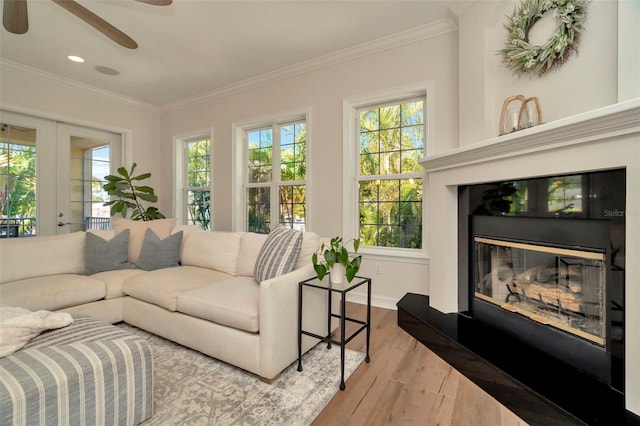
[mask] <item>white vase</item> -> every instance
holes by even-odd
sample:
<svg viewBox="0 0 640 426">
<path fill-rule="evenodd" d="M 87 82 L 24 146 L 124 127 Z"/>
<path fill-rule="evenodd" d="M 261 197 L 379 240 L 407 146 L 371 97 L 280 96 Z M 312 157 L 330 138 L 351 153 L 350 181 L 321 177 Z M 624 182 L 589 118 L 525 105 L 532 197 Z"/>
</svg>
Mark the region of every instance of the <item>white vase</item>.
<svg viewBox="0 0 640 426">
<path fill-rule="evenodd" d="M 343 265 L 339 263 L 335 263 L 331 269 L 330 272 L 330 279 L 331 283 L 336 284 L 341 284 L 344 282 L 346 273 L 344 265 Z"/>
</svg>

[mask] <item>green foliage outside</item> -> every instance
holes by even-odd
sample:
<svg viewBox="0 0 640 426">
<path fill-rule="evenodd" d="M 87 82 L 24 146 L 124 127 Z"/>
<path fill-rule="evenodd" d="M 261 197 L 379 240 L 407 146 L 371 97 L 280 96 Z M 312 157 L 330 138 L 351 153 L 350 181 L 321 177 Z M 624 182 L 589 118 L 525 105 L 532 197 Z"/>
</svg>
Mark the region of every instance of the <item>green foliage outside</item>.
<svg viewBox="0 0 640 426">
<path fill-rule="evenodd" d="M 280 143 L 280 174 L 279 179 L 282 184 L 278 187 L 279 203 L 278 222 L 287 227 L 292 228 L 304 226 L 306 215 L 306 185 L 298 185 L 294 183 L 306 180 L 306 126 L 303 122 L 280 127 L 279 139 Z M 268 233 L 272 227 L 271 220 L 271 188 L 270 184 L 273 180 L 274 167 L 273 160 L 273 132 L 271 128 L 267 128 L 248 132 L 248 181 L 250 186 L 247 190 L 247 230 L 251 232 Z"/>
<path fill-rule="evenodd" d="M 18 235 L 31 234 L 35 228 L 36 208 L 36 160 L 35 147 L 27 145 L 3 143 L 0 146 L 0 217 L 0 224 L 8 219 L 19 219 Z"/>
<path fill-rule="evenodd" d="M 187 184 L 190 189 L 188 193 L 187 207 L 190 221 L 202 230 L 209 230 L 211 226 L 210 204 L 211 204 L 210 184 L 211 166 L 210 168 L 211 148 L 211 143 L 209 138 L 189 142 L 187 145 Z"/>
<path fill-rule="evenodd" d="M 360 132 L 360 178 L 359 189 L 360 241 L 365 246 L 412 248 L 422 248 L 422 167 L 418 161 L 423 157 L 424 137 L 423 101 L 416 101 L 375 108 L 360 112 L 359 118 Z"/>
</svg>

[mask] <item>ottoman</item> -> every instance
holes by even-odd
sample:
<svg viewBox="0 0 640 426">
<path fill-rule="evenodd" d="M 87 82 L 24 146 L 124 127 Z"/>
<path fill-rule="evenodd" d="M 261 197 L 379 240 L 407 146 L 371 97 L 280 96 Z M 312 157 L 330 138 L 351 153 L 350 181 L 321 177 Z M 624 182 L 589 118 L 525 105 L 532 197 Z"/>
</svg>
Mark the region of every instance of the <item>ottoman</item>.
<svg viewBox="0 0 640 426">
<path fill-rule="evenodd" d="M 100 424 L 111 425 L 135 425 L 150 417 L 153 411 L 153 368 L 151 347 L 146 340 L 118 327 L 87 317 L 78 316 L 70 326 L 44 332 L 30 341 L 26 346 L 10 355 L 0 359 L 0 425 L 26 425 L 37 424 L 78 425 Z"/>
</svg>

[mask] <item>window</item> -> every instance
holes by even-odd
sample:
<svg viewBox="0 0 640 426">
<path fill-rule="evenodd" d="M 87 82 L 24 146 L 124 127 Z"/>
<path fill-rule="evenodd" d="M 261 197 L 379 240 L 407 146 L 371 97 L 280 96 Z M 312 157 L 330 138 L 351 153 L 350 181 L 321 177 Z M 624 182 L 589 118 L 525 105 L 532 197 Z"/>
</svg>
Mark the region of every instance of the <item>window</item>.
<svg viewBox="0 0 640 426">
<path fill-rule="evenodd" d="M 184 182 L 182 198 L 183 209 L 182 214 L 187 225 L 195 225 L 201 229 L 206 230 L 211 230 L 211 217 L 210 213 L 211 193 L 210 189 L 211 169 L 211 142 L 209 137 L 201 137 L 199 138 L 184 140 L 184 153 L 183 157 L 184 163 L 183 167 L 184 173 L 183 182 Z"/>
<path fill-rule="evenodd" d="M 274 123 L 256 128 L 248 129 L 244 131 L 246 165 L 245 184 L 245 230 L 251 232 L 268 233 L 275 223 L 293 229 L 304 229 L 306 224 L 306 152 L 307 130 L 304 120 L 282 123 Z M 278 205 L 277 209 L 271 208 Z"/>
<path fill-rule="evenodd" d="M 424 156 L 429 133 L 427 83 L 406 88 L 345 100 L 345 121 L 348 127 L 345 132 L 345 183 L 347 187 L 344 198 L 344 238 L 360 238 L 360 251 L 394 256 L 421 257 L 425 255 L 423 239 L 423 168 L 419 162 Z M 353 187 L 349 187 L 349 182 L 353 182 Z"/>
<path fill-rule="evenodd" d="M 36 205 L 36 161 L 35 130 L 17 127 L 2 123 L 1 127 L 0 148 L 0 237 L 17 237 L 23 235 L 35 235 Z M 13 144 L 13 140 L 20 141 Z"/>
<path fill-rule="evenodd" d="M 424 142 L 424 101 L 420 99 L 411 99 L 387 105 L 370 106 L 358 109 L 359 134 L 358 203 L 360 221 L 359 234 L 361 245 L 420 249 L 422 245 L 422 167 L 418 162 L 422 157 Z"/>
<path fill-rule="evenodd" d="M 109 196 L 102 186 L 106 183 L 105 176 L 110 175 L 110 149 L 109 144 L 81 149 L 76 160 L 73 156 L 73 149 L 72 149 L 70 177 L 71 183 L 70 203 L 72 212 L 74 209 L 81 210 L 80 217 L 84 218 L 84 230 L 91 229 L 101 229 L 106 230 L 110 228 L 110 208 L 102 205 L 109 200 Z M 75 139 L 72 137 L 72 148 L 75 144 Z M 77 171 L 75 166 L 80 166 Z"/>
</svg>

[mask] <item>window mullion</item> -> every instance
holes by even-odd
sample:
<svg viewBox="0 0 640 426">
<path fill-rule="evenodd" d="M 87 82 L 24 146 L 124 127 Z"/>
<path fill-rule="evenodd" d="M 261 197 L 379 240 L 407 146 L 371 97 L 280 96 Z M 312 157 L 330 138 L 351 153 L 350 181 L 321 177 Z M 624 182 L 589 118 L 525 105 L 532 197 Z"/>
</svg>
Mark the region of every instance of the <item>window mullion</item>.
<svg viewBox="0 0 640 426">
<path fill-rule="evenodd" d="M 271 209 L 271 230 L 280 222 L 280 195 L 279 191 L 281 182 L 281 167 L 280 163 L 281 159 L 280 144 L 280 126 L 275 123 L 272 127 L 273 136 L 272 140 L 273 142 L 272 150 L 273 148 L 272 157 L 272 178 L 271 201 L 272 208 Z"/>
</svg>

